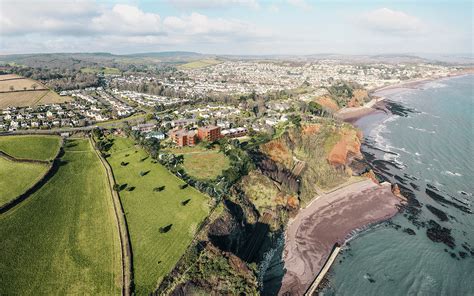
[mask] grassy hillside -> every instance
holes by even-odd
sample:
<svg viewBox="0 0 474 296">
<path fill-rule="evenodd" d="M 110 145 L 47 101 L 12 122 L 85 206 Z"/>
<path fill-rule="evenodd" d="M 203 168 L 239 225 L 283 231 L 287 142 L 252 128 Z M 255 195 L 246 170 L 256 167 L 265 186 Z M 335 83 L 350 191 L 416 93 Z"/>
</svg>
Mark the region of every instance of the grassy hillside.
<svg viewBox="0 0 474 296">
<path fill-rule="evenodd" d="M 54 158 L 57 154 L 60 147 L 61 140 L 60 137 L 54 136 L 34 136 L 31 135 L 27 136 L 8 136 L 0 137 L 0 150 L 16 158 L 40 160 L 49 160 Z"/>
<path fill-rule="evenodd" d="M 1 158 L 0 159 L 0 205 L 2 205 L 17 197 L 38 182 L 48 169 L 47 165 L 32 163 L 26 163 L 14 162 Z"/>
<path fill-rule="evenodd" d="M 192 187 L 180 188 L 184 183 L 165 169 L 162 165 L 152 162 L 145 151 L 134 146 L 132 140 L 125 138 L 114 138 L 114 143 L 110 151 L 111 156 L 107 159 L 112 167 L 117 183 L 123 187 L 120 193 L 130 232 L 133 254 L 135 291 L 141 295 L 147 294 L 154 290 L 162 279 L 175 265 L 190 243 L 200 222 L 209 214 L 208 198 Z"/>
<path fill-rule="evenodd" d="M 81 139 L 71 141 L 66 145 L 63 163 L 53 177 L 39 190 L 17 207 L 0 217 L 0 236 L 2 240 L 0 251 L 0 295 L 51 295 L 80 294 L 110 295 L 120 293 L 121 273 L 120 248 L 113 210 L 112 199 L 108 186 L 104 169 L 88 141 Z"/>
</svg>

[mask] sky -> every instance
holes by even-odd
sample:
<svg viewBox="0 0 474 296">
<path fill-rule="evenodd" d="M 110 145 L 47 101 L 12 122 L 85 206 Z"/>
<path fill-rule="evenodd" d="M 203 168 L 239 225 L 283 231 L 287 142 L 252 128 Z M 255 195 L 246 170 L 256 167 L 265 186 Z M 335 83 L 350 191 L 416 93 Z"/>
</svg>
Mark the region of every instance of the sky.
<svg viewBox="0 0 474 296">
<path fill-rule="evenodd" d="M 343 54 L 473 54 L 473 1 L 400 0 L 396 1 L 336 0 L 317 1 L 303 0 L 159 0 L 152 1 L 44 0 L 0 0 L 0 54 L 62 52 L 109 52 L 117 54 L 168 51 L 191 51 L 210 54 L 255 55 L 300 55 L 330 53 Z"/>
</svg>

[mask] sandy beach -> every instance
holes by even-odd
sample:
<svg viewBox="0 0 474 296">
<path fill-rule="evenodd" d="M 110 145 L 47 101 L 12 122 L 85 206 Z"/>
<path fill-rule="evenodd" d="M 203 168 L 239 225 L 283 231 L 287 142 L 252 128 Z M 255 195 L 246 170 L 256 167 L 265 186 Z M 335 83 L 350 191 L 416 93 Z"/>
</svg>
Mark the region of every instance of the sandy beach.
<svg viewBox="0 0 474 296">
<path fill-rule="evenodd" d="M 384 86 L 374 89 L 369 92 L 373 99 L 362 106 L 356 107 L 344 108 L 335 113 L 335 117 L 336 117 L 346 122 L 353 123 L 363 117 L 378 111 L 380 104 L 383 104 L 383 101 L 386 95 L 405 90 L 410 89 L 417 89 L 422 85 L 429 82 L 444 79 L 465 75 L 474 73 L 470 70 L 468 71 L 464 71 L 457 73 L 453 73 L 447 76 L 439 77 L 434 77 L 418 79 L 409 80 L 395 84 Z"/>
<path fill-rule="evenodd" d="M 283 278 L 279 295 L 303 295 L 307 290 L 320 271 L 328 257 L 335 243 L 343 244 L 346 239 L 351 232 L 362 227 L 388 219 L 397 213 L 400 200 L 392 194 L 390 185 L 378 185 L 370 180 L 364 180 L 323 195 L 319 197 L 308 206 L 300 211 L 296 217 L 290 223 L 286 232 L 286 242 L 283 256 L 286 272 Z"/>
</svg>

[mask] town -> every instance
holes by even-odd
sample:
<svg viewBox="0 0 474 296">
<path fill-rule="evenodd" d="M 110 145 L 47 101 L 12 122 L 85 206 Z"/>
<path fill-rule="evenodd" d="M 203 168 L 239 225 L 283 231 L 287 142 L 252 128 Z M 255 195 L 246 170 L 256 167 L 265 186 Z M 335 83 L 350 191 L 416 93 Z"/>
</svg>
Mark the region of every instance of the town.
<svg viewBox="0 0 474 296">
<path fill-rule="evenodd" d="M 171 137 L 177 145 L 191 145 L 195 143 L 193 134 L 199 135 L 197 127 L 206 125 L 219 127 L 219 137 L 239 137 L 251 131 L 258 131 L 268 129 L 288 120 L 290 114 L 303 114 L 301 104 L 328 95 L 328 88 L 342 81 L 350 81 L 369 91 L 388 85 L 416 79 L 425 79 L 435 77 L 445 77 L 456 71 L 457 67 L 434 64 L 390 64 L 386 63 L 364 64 L 333 60 L 307 61 L 280 61 L 224 60 L 214 65 L 195 69 L 182 69 L 180 75 L 185 78 L 177 79 L 174 73 L 163 78 L 137 73 L 130 74 L 124 73 L 103 75 L 103 86 L 59 91 L 60 96 L 66 98 L 63 103 L 44 104 L 28 106 L 5 106 L 0 112 L 0 131 L 11 132 L 19 130 L 83 128 L 120 120 L 125 121 L 129 118 L 141 124 L 148 120 L 155 126 L 145 132 L 159 132 L 160 139 Z M 255 106 L 243 106 L 249 103 L 236 100 L 226 100 L 226 96 L 234 98 L 241 96 L 254 99 Z M 149 82 L 160 86 L 162 94 L 147 93 Z M 224 102 L 214 103 L 207 99 L 224 97 Z M 117 85 L 128 85 L 130 90 L 116 89 Z M 277 94 L 272 97 L 265 97 L 263 102 L 256 99 L 269 94 Z M 295 90 L 285 95 L 277 95 L 288 90 Z M 257 108 L 260 112 L 251 112 Z M 1 81 L 6 84 L 10 81 Z"/>
</svg>

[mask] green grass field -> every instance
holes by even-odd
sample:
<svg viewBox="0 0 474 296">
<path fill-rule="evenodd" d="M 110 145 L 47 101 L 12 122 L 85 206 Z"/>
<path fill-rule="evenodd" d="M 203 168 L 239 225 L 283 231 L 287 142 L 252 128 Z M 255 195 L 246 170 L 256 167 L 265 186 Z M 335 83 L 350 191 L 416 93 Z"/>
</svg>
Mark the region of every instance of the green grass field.
<svg viewBox="0 0 474 296">
<path fill-rule="evenodd" d="M 212 180 L 219 176 L 223 171 L 229 167 L 230 163 L 229 159 L 218 149 L 206 149 L 200 146 L 196 146 L 194 147 L 186 147 L 174 149 L 170 149 L 171 152 L 177 155 L 184 155 L 183 169 L 191 176 L 200 180 Z"/>
<path fill-rule="evenodd" d="M 208 197 L 191 187 L 180 189 L 180 185 L 185 184 L 159 163 L 152 163 L 146 152 L 139 148 L 135 147 L 130 139 L 116 137 L 110 152 L 111 156 L 107 159 L 111 165 L 117 182 L 120 186 L 126 184 L 126 189 L 120 190 L 120 195 L 126 216 L 131 238 L 133 256 L 135 292 L 140 295 L 148 294 L 154 290 L 165 275 L 170 272 L 193 239 L 196 230 L 199 224 L 209 214 Z M 159 228 L 171 227 L 168 232 L 162 233 Z M 154 188 L 164 186 L 163 191 L 154 191 Z M 188 200 L 187 204 L 183 205 L 182 202 Z M 140 176 L 141 171 L 147 175 Z"/>
<path fill-rule="evenodd" d="M 0 205 L 2 205 L 17 197 L 38 182 L 41 178 L 48 170 L 48 166 L 43 164 L 33 163 L 15 162 L 0 158 Z"/>
<path fill-rule="evenodd" d="M 121 294 L 121 255 L 118 233 L 114 216 L 112 200 L 103 166 L 87 140 L 69 140 L 72 145 L 66 145 L 63 163 L 54 175 L 44 186 L 15 208 L 0 216 L 0 235 L 1 239 L 0 256 L 0 295 L 104 295 Z"/>
<path fill-rule="evenodd" d="M 178 68 L 183 69 L 195 69 L 202 68 L 222 63 L 222 61 L 214 59 L 200 59 L 202 60 L 198 60 L 186 63 L 178 66 Z"/>
<path fill-rule="evenodd" d="M 56 156 L 60 147 L 61 138 L 57 136 L 31 135 L 26 136 L 4 136 L 0 137 L 0 150 L 16 158 L 40 160 L 51 160 Z"/>
</svg>

